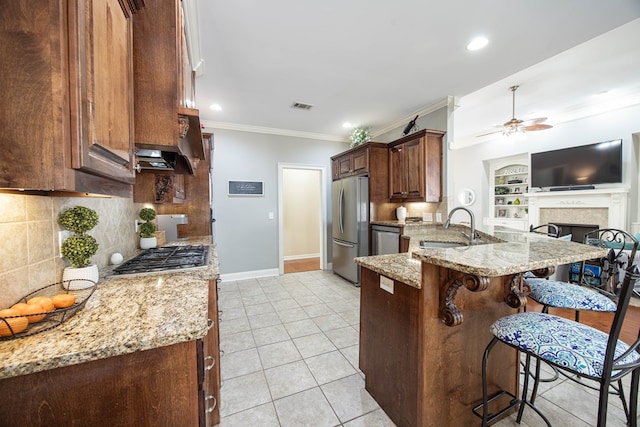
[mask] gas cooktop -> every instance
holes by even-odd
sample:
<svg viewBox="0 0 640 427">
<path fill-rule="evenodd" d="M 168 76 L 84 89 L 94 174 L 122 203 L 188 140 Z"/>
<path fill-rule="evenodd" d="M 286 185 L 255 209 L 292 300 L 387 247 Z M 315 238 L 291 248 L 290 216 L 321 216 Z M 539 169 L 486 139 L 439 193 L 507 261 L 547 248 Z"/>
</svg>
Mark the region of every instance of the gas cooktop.
<svg viewBox="0 0 640 427">
<path fill-rule="evenodd" d="M 209 257 L 209 246 L 199 245 L 187 245 L 183 246 L 167 246 L 156 248 L 148 249 L 113 269 L 111 276 L 120 276 L 134 274 L 140 274 L 179 270 L 183 271 L 204 268 L 208 267 Z"/>
</svg>

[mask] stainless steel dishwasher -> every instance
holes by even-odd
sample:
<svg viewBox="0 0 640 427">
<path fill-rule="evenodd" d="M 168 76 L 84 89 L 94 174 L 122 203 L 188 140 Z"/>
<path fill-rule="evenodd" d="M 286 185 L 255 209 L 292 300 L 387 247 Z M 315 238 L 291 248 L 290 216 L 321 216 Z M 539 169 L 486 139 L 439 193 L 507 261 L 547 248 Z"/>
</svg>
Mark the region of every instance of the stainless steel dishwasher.
<svg viewBox="0 0 640 427">
<path fill-rule="evenodd" d="M 400 228 L 391 226 L 376 225 L 372 225 L 372 255 L 394 254 L 399 252 Z"/>
</svg>

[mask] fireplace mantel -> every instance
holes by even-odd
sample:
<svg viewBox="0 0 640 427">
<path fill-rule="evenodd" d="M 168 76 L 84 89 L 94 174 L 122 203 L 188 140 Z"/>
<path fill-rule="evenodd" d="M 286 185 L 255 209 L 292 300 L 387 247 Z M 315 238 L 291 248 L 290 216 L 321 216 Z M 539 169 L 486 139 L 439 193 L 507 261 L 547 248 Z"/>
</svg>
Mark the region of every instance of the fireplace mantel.
<svg viewBox="0 0 640 427">
<path fill-rule="evenodd" d="M 604 227 L 617 228 L 625 230 L 629 229 L 627 214 L 627 204 L 629 188 L 605 188 L 605 189 L 561 191 L 528 193 L 529 223 L 533 225 L 540 225 L 540 209 L 579 209 L 602 208 L 608 209 L 608 224 L 599 224 Z"/>
</svg>

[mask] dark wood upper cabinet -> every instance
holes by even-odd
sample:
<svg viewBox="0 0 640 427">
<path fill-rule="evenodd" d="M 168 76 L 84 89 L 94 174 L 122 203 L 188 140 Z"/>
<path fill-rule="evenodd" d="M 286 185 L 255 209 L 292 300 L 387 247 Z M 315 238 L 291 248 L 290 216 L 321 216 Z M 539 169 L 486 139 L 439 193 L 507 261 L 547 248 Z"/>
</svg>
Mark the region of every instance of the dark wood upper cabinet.
<svg viewBox="0 0 640 427">
<path fill-rule="evenodd" d="M 133 16 L 134 79 L 135 107 L 134 111 L 135 123 L 135 145 L 140 148 L 167 151 L 179 153 L 186 162 L 187 168 L 186 173 L 193 174 L 200 160 L 204 159 L 204 151 L 198 110 L 193 108 L 195 96 L 195 77 L 188 61 L 181 0 L 145 0 L 144 12 Z"/>
<path fill-rule="evenodd" d="M 442 145 L 444 132 L 433 130 L 422 130 L 395 141 L 389 144 L 389 199 L 393 202 L 440 202 L 442 197 Z"/>
<path fill-rule="evenodd" d="M 131 196 L 134 179 L 132 31 L 131 8 L 123 8 L 119 0 L 17 0 L 5 3 L 0 12 L 0 56 L 0 74 L 3 78 L 3 101 L 0 105 L 1 147 L 3 154 L 3 166 L 0 170 L 0 188 L 91 193 L 125 196 Z"/>
<path fill-rule="evenodd" d="M 379 157 L 378 153 L 382 150 L 386 151 L 386 144 L 374 142 L 370 142 L 356 147 L 332 157 L 332 179 L 335 180 L 351 176 L 363 175 L 367 175 L 371 172 L 373 164 L 378 169 L 377 161 L 371 160 L 374 156 Z"/>
</svg>

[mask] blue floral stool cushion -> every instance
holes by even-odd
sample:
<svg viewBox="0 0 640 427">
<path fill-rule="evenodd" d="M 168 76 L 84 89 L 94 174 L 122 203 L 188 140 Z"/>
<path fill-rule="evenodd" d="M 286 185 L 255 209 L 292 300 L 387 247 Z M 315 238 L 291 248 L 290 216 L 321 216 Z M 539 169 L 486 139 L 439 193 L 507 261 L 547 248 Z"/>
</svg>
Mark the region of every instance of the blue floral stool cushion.
<svg viewBox="0 0 640 427">
<path fill-rule="evenodd" d="M 604 295 L 598 292 L 583 286 L 566 282 L 534 278 L 525 278 L 526 284 L 530 286 L 531 291 L 528 296 L 538 303 L 548 306 L 560 308 L 566 308 L 578 310 L 586 310 L 608 312 L 615 312 L 617 307 L 615 303 Z"/>
<path fill-rule="evenodd" d="M 607 334 L 591 327 L 577 322 L 549 314 L 536 312 L 521 312 L 499 319 L 490 326 L 490 332 L 499 340 L 511 346 L 579 374 L 593 378 L 601 378 L 608 338 Z M 630 347 L 619 339 L 614 356 L 618 357 Z M 640 358 L 640 353 L 633 352 L 619 363 L 632 363 Z"/>
</svg>

